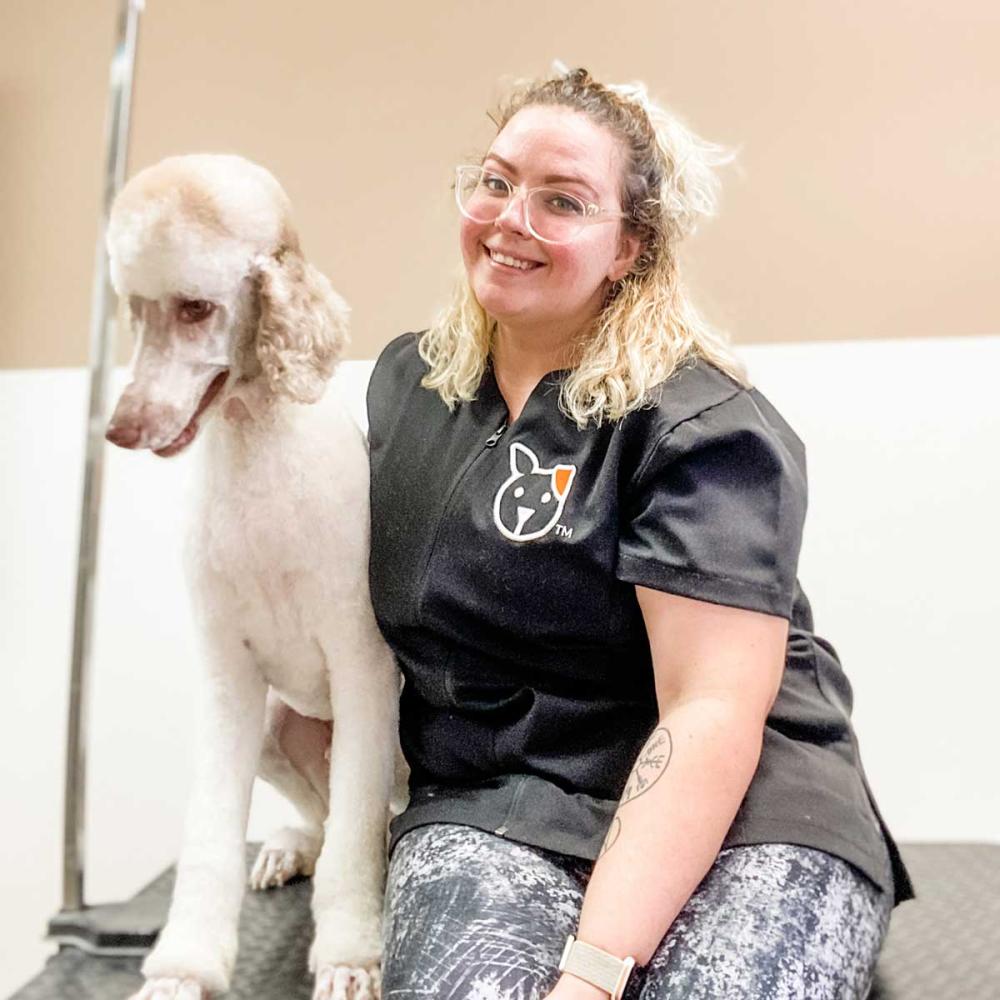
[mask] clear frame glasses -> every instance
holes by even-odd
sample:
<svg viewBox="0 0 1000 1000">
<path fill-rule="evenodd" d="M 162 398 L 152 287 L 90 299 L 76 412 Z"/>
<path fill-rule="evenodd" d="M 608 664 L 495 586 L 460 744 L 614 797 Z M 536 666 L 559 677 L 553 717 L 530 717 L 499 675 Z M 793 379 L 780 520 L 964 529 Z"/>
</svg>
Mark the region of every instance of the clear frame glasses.
<svg viewBox="0 0 1000 1000">
<path fill-rule="evenodd" d="M 520 194 L 524 200 L 525 223 L 532 236 L 545 243 L 566 244 L 577 238 L 587 225 L 625 218 L 625 213 L 603 208 L 559 189 L 545 186 L 527 189 L 520 185 L 515 185 L 500 173 L 480 165 L 461 165 L 456 168 L 455 196 L 458 208 L 464 216 L 477 223 L 493 223 L 503 215 L 514 202 L 516 194 Z"/>
</svg>

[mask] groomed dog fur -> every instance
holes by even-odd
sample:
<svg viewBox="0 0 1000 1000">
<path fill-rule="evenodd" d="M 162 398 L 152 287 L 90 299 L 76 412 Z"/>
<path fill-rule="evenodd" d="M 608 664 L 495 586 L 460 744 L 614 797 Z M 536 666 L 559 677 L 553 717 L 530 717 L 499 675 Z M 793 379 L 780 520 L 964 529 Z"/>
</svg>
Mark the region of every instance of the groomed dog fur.
<svg viewBox="0 0 1000 1000">
<path fill-rule="evenodd" d="M 236 953 L 237 922 L 244 884 L 243 845 L 255 772 L 282 791 L 302 816 L 300 825 L 279 831 L 266 842 L 249 878 L 254 889 L 273 888 L 298 873 L 314 875 L 315 936 L 309 962 L 316 975 L 315 1000 L 377 1000 L 380 994 L 381 919 L 388 817 L 405 801 L 406 768 L 398 744 L 399 674 L 374 620 L 368 590 L 368 470 L 365 438 L 327 383 L 346 342 L 348 309 L 324 276 L 303 257 L 285 193 L 267 170 L 236 155 L 173 156 L 134 175 L 114 203 L 106 237 L 121 314 L 137 335 L 131 378 L 112 416 L 106 438 L 120 446 L 176 456 L 200 436 L 201 490 L 185 555 L 194 612 L 203 637 L 205 670 L 198 762 L 169 920 L 142 969 L 148 981 L 134 1000 L 198 1000 L 227 990 Z"/>
</svg>

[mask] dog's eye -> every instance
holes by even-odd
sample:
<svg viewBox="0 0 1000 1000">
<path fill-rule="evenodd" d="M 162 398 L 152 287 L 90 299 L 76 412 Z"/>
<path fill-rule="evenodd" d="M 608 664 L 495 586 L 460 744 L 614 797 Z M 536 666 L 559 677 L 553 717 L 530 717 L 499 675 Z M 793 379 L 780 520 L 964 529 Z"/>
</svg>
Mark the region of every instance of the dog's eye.
<svg viewBox="0 0 1000 1000">
<path fill-rule="evenodd" d="M 202 321 L 208 317 L 214 310 L 214 304 L 207 300 L 185 300 L 180 303 L 178 310 L 179 317 L 182 322 L 189 323 L 197 323 Z"/>
</svg>

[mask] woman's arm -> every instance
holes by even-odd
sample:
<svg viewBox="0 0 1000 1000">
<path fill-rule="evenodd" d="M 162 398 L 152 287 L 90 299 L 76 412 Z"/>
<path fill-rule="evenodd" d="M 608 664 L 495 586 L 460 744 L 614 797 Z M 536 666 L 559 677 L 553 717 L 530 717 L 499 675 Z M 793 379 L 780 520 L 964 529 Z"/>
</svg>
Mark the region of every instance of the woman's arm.
<svg viewBox="0 0 1000 1000">
<path fill-rule="evenodd" d="M 577 935 L 580 940 L 621 957 L 632 954 L 641 965 L 647 963 L 677 915 L 713 863 L 758 765 L 764 724 L 779 687 L 784 665 L 788 626 L 785 618 L 709 603 L 636 586 L 649 638 L 660 718 L 632 769 L 586 891 Z M 607 1000 L 607 993 L 565 973 L 549 996 L 561 1000 L 577 997 Z"/>
</svg>

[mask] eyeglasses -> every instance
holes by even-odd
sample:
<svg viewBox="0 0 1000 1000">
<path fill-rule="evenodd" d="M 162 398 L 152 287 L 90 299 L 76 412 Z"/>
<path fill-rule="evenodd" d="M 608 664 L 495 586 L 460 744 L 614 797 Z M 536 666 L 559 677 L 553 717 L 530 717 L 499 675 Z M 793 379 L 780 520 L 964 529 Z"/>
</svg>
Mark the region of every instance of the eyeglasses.
<svg viewBox="0 0 1000 1000">
<path fill-rule="evenodd" d="M 502 175 L 481 166 L 473 165 L 461 165 L 456 168 L 455 194 L 458 208 L 464 216 L 477 223 L 494 223 L 513 205 L 515 193 L 523 193 L 525 224 L 530 233 L 540 241 L 552 244 L 563 244 L 573 241 L 587 225 L 626 217 L 624 213 L 602 208 L 558 189 L 547 187 L 526 188 L 513 184 Z"/>
</svg>

